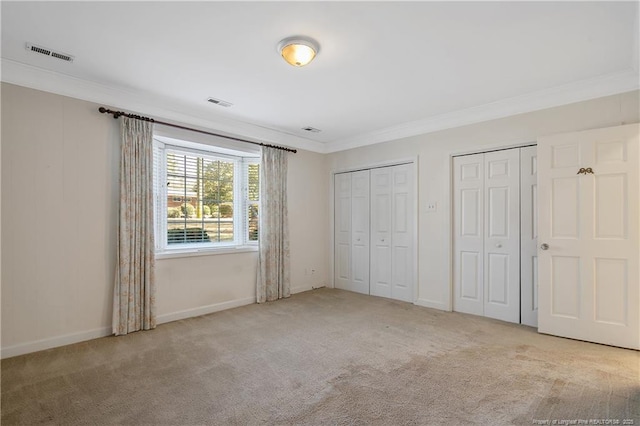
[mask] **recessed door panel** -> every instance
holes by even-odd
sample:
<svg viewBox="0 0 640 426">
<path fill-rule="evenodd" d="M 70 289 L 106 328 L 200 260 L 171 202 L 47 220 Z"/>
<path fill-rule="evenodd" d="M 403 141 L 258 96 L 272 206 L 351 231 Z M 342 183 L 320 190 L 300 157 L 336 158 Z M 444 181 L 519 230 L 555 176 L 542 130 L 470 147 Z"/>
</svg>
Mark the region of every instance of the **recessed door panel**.
<svg viewBox="0 0 640 426">
<path fill-rule="evenodd" d="M 501 178 L 509 178 L 509 161 L 506 159 L 498 159 L 500 160 L 489 161 L 487 162 L 488 170 L 488 179 Z"/>
<path fill-rule="evenodd" d="M 351 220 L 351 212 L 350 208 L 340 208 L 338 215 L 338 232 L 350 232 Z M 339 201 L 339 205 L 344 206 L 351 203 L 350 197 L 340 197 Z"/>
<path fill-rule="evenodd" d="M 594 177 L 595 181 L 595 238 L 604 239 L 626 239 L 627 235 L 628 211 L 626 193 L 627 195 L 627 176 L 623 173 L 599 175 Z"/>
<path fill-rule="evenodd" d="M 492 238 L 509 238 L 509 187 L 493 187 L 488 189 L 488 205 L 489 229 L 488 236 Z"/>
<path fill-rule="evenodd" d="M 580 163 L 580 146 L 576 143 L 571 143 L 567 144 L 559 144 L 551 147 L 551 168 L 555 169 L 571 167 L 577 167 Z"/>
<path fill-rule="evenodd" d="M 475 302 L 482 303 L 481 293 L 482 294 L 481 280 L 482 280 L 480 265 L 481 267 L 482 260 L 477 252 L 472 252 L 462 251 L 460 254 L 460 262 L 459 260 L 460 269 L 459 273 L 460 277 L 460 286 L 459 293 L 461 298 L 470 300 Z"/>
<path fill-rule="evenodd" d="M 389 232 L 390 218 L 391 211 L 390 206 L 390 194 L 385 193 L 383 194 L 377 194 L 373 195 L 374 201 L 374 207 L 372 211 L 376 212 L 374 225 L 377 232 L 385 233 Z"/>
<path fill-rule="evenodd" d="M 628 287 L 628 271 L 626 259 L 596 258 L 594 266 L 595 304 L 595 321 L 605 323 L 624 326 L 628 325 L 627 311 Z"/>
<path fill-rule="evenodd" d="M 580 316 L 580 284 L 581 280 L 580 273 L 580 258 L 567 256 L 553 256 L 551 259 L 551 311 L 552 315 L 578 319 Z"/>
<path fill-rule="evenodd" d="M 382 245 L 379 243 L 375 243 L 372 248 L 372 258 L 376 261 L 372 261 L 371 290 L 370 294 L 385 297 L 391 297 L 391 267 L 392 263 L 391 254 L 391 249 L 389 244 Z"/>
<path fill-rule="evenodd" d="M 369 254 L 367 249 L 369 249 L 364 245 L 358 245 L 354 244 L 353 249 L 353 279 L 356 284 L 365 285 L 368 289 L 368 285 L 369 267 L 368 260 Z"/>
<path fill-rule="evenodd" d="M 472 188 L 468 189 L 460 190 L 460 207 L 461 205 L 460 218 L 461 222 L 459 228 L 462 236 L 471 237 L 482 237 L 480 230 L 480 221 L 482 216 L 480 213 L 481 202 L 480 204 L 481 191 L 476 188 Z"/>
<path fill-rule="evenodd" d="M 532 283 L 533 285 L 531 286 L 532 296 L 531 310 L 536 312 L 536 317 L 537 319 L 538 301 L 538 256 L 531 256 L 532 269 L 531 267 Z"/>
<path fill-rule="evenodd" d="M 350 245 L 343 243 L 338 243 L 336 256 L 337 260 L 336 267 L 336 275 L 338 279 L 345 280 L 350 280 L 350 257 Z"/>
<path fill-rule="evenodd" d="M 595 149 L 596 153 L 595 157 L 597 165 L 603 165 L 607 163 L 618 163 L 627 161 L 627 145 L 625 140 L 618 140 L 616 141 L 603 141 L 595 143 Z"/>
<path fill-rule="evenodd" d="M 493 304 L 508 305 L 509 285 L 509 255 L 501 254 L 489 254 L 487 263 L 489 280 L 487 302 Z"/>
<path fill-rule="evenodd" d="M 480 168 L 484 165 L 480 162 L 472 162 L 474 163 L 465 164 L 461 165 L 460 170 L 460 181 L 471 181 L 476 180 L 480 178 Z"/>
<path fill-rule="evenodd" d="M 395 193 L 394 196 L 393 214 L 394 220 L 394 233 L 406 233 L 408 230 L 408 220 L 409 220 L 407 203 L 409 194 L 405 193 Z"/>
<path fill-rule="evenodd" d="M 411 277 L 412 273 L 411 262 L 411 247 L 395 246 L 393 254 L 393 264 L 392 293 L 391 297 L 398 300 L 411 301 L 412 297 L 411 286 Z"/>
<path fill-rule="evenodd" d="M 554 238 L 563 238 L 578 239 L 580 226 L 580 184 L 578 176 L 564 177 L 552 178 L 551 183 L 551 233 Z"/>
</svg>

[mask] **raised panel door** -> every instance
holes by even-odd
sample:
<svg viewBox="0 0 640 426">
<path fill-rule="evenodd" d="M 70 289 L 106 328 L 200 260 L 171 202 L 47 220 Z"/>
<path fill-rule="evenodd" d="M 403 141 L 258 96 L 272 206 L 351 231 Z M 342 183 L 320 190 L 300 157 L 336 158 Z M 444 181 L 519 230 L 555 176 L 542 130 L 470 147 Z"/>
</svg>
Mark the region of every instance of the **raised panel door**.
<svg viewBox="0 0 640 426">
<path fill-rule="evenodd" d="M 640 350 L 640 331 L 639 218 L 639 124 L 623 126 L 572 133 L 540 138 L 538 142 L 539 166 L 538 184 L 541 209 L 539 213 L 539 243 L 547 245 L 538 251 L 539 273 L 539 332 Z"/>
</svg>

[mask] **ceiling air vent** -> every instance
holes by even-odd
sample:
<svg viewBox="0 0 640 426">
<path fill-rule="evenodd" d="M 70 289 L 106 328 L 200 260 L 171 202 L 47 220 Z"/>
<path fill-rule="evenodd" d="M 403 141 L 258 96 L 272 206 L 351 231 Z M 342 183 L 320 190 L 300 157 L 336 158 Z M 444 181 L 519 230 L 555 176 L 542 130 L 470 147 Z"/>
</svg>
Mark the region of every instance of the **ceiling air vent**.
<svg viewBox="0 0 640 426">
<path fill-rule="evenodd" d="M 52 57 L 63 60 L 69 62 L 73 62 L 74 56 L 64 53 L 54 51 L 51 49 L 40 46 L 34 45 L 30 43 L 26 43 L 25 47 L 28 51 Z"/>
<path fill-rule="evenodd" d="M 322 130 L 309 126 L 302 128 L 302 130 L 313 133 L 318 133 Z"/>
<path fill-rule="evenodd" d="M 224 107 L 231 107 L 233 104 L 229 102 L 211 97 L 207 99 L 208 102 Z"/>
</svg>

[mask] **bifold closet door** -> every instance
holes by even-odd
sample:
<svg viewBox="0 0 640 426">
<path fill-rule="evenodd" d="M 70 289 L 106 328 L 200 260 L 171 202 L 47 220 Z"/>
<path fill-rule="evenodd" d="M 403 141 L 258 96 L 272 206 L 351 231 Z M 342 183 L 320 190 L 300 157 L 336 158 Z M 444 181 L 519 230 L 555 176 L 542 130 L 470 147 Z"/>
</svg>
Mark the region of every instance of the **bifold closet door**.
<svg viewBox="0 0 640 426">
<path fill-rule="evenodd" d="M 413 284 L 414 279 L 413 242 L 415 237 L 413 231 L 414 213 L 413 178 L 413 165 L 408 164 L 395 166 L 371 169 L 371 277 L 370 294 L 405 301 L 413 301 L 414 297 Z"/>
<path fill-rule="evenodd" d="M 454 284 L 454 311 L 480 315 L 484 315 L 484 164 L 484 153 L 457 157 L 453 158 L 454 178 L 454 242 L 453 276 Z"/>
<path fill-rule="evenodd" d="M 334 245 L 334 261 L 335 279 L 334 284 L 336 288 L 350 290 L 352 277 L 351 258 L 351 215 L 351 175 L 347 173 L 334 175 L 334 226 L 335 230 Z"/>
<path fill-rule="evenodd" d="M 520 217 L 519 181 L 520 158 L 518 148 L 488 153 L 454 157 L 454 274 L 454 310 L 519 323 L 520 319 Z"/>
<path fill-rule="evenodd" d="M 485 205 L 484 272 L 484 316 L 516 323 L 520 323 L 520 149 L 509 149 L 484 154 L 485 173 L 484 186 Z"/>
<path fill-rule="evenodd" d="M 520 243 L 521 251 L 521 305 L 520 309 L 521 323 L 536 328 L 538 324 L 538 259 L 537 252 L 538 224 L 537 161 L 537 148 L 533 146 L 521 148 L 520 153 L 521 160 L 520 169 L 521 205 L 520 209 L 521 219 Z"/>
<path fill-rule="evenodd" d="M 350 173 L 351 177 L 352 219 L 352 282 L 350 290 L 361 293 L 369 294 L 370 263 L 369 260 L 370 248 L 369 244 L 370 240 L 370 195 L 369 170 Z"/>
<path fill-rule="evenodd" d="M 369 170 L 357 172 L 336 174 L 334 178 L 335 210 L 334 222 L 335 230 L 334 266 L 335 272 L 335 287 L 369 295 Z"/>
</svg>

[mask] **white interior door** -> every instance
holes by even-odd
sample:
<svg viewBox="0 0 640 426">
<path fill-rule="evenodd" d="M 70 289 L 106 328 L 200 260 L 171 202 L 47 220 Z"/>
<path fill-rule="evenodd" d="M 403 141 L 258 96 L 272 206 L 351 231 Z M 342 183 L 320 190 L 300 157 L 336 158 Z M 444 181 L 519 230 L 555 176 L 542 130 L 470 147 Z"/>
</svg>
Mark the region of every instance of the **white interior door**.
<svg viewBox="0 0 640 426">
<path fill-rule="evenodd" d="M 520 148 L 520 212 L 521 216 L 520 221 L 521 225 L 520 238 L 521 261 L 520 266 L 521 271 L 520 280 L 521 292 L 520 311 L 521 323 L 533 327 L 537 327 L 538 309 L 538 297 L 537 278 L 538 268 L 537 245 L 537 212 L 538 208 L 537 197 L 537 151 L 536 146 Z"/>
<path fill-rule="evenodd" d="M 540 138 L 538 142 L 538 182 L 540 202 L 539 227 L 541 249 L 539 253 L 539 332 L 640 350 L 640 340 L 639 211 L 639 124 L 572 133 Z"/>
<path fill-rule="evenodd" d="M 334 284 L 336 288 L 350 290 L 352 277 L 351 266 L 351 204 L 351 176 L 348 172 L 334 175 L 334 226 L 335 230 L 334 245 Z"/>
<path fill-rule="evenodd" d="M 413 229 L 415 211 L 413 189 L 413 165 L 407 164 L 390 167 L 392 179 L 392 201 L 391 232 L 392 271 L 391 299 L 414 302 L 413 285 L 414 277 L 413 257 L 413 246 L 416 236 Z"/>
<path fill-rule="evenodd" d="M 391 298 L 392 294 L 391 284 L 392 264 L 391 228 L 392 218 L 392 172 L 390 167 L 373 169 L 370 174 L 371 194 L 371 258 L 370 294 L 372 295 Z"/>
<path fill-rule="evenodd" d="M 454 301 L 453 306 L 455 311 L 478 315 L 484 315 L 484 193 L 484 154 L 474 154 L 453 158 L 454 182 L 453 211 L 454 209 L 453 268 Z"/>
<path fill-rule="evenodd" d="M 369 281 L 370 273 L 369 269 L 370 265 L 369 259 L 370 253 L 370 224 L 369 220 L 370 208 L 370 197 L 369 170 L 350 173 L 351 177 L 351 238 L 352 278 L 349 290 L 365 294 L 369 294 Z"/>
<path fill-rule="evenodd" d="M 484 179 L 485 219 L 484 248 L 484 316 L 516 323 L 520 322 L 520 174 L 520 160 L 519 149 L 509 149 L 484 154 L 485 175 Z"/>
</svg>

